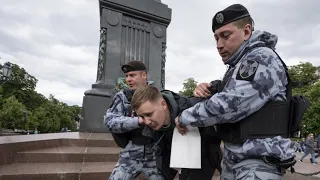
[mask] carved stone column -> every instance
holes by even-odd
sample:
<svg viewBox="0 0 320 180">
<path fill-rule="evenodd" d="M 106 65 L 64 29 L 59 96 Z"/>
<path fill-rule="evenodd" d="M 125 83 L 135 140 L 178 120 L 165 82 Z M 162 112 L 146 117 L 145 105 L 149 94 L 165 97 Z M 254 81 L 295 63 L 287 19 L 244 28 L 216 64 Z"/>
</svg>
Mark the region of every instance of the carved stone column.
<svg viewBox="0 0 320 180">
<path fill-rule="evenodd" d="M 92 89 L 86 91 L 83 101 L 83 118 L 80 122 L 80 131 L 99 132 L 109 132 L 103 123 L 103 117 L 110 105 L 114 95 L 114 88 L 119 77 L 124 76 L 120 68 L 124 64 L 133 60 L 139 60 L 145 63 L 148 71 L 148 80 L 154 81 L 154 85 L 161 89 L 165 89 L 165 66 L 166 56 L 165 52 L 166 48 L 166 30 L 171 21 L 171 9 L 159 0 L 99 0 L 100 12 L 100 39 L 98 60 L 97 77 L 96 82 L 92 85 Z"/>
</svg>

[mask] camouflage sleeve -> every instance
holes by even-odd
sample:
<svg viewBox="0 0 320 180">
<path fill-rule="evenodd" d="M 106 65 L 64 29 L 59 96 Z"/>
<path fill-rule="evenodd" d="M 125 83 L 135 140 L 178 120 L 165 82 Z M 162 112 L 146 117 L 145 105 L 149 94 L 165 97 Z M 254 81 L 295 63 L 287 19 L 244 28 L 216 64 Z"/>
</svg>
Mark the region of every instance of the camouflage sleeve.
<svg viewBox="0 0 320 180">
<path fill-rule="evenodd" d="M 285 70 L 278 56 L 269 48 L 260 47 L 255 49 L 243 57 L 235 67 L 231 77 L 229 81 L 224 88 L 222 92 L 214 94 L 210 99 L 198 103 L 194 106 L 183 111 L 179 119 L 180 123 L 183 125 L 188 125 L 201 127 L 224 123 L 234 123 L 246 117 L 260 109 L 268 100 L 284 100 L 285 98 L 287 79 Z"/>
<path fill-rule="evenodd" d="M 123 133 L 135 129 L 139 127 L 138 121 L 138 117 L 134 117 L 126 116 L 126 114 L 129 114 L 130 105 L 127 101 L 126 97 L 125 96 L 122 92 L 117 93 L 114 98 L 111 106 L 107 111 L 105 116 L 104 117 L 104 123 L 108 128 L 110 132 L 117 133 Z"/>
</svg>

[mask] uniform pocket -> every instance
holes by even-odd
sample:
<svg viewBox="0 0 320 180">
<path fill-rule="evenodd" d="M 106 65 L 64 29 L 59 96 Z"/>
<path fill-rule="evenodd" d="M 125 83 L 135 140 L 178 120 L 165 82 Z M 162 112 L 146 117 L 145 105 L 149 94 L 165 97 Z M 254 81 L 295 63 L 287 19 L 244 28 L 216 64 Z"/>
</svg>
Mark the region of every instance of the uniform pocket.
<svg viewBox="0 0 320 180">
<path fill-rule="evenodd" d="M 235 180 L 250 180 L 255 178 L 253 177 L 255 177 L 253 172 L 254 172 L 257 166 L 256 164 L 252 164 L 250 165 L 244 165 L 239 167 L 233 168 L 233 172 L 235 175 Z"/>
<path fill-rule="evenodd" d="M 278 173 L 276 169 L 266 167 L 256 164 L 250 164 L 252 165 L 247 165 L 234 169 L 236 175 L 235 179 L 238 180 L 267 180 L 265 179 L 272 180 L 281 180 L 282 178 L 282 176 Z"/>
<path fill-rule="evenodd" d="M 273 180 L 281 180 L 282 178 L 282 176 L 281 175 L 269 172 L 258 171 L 254 171 L 255 177 L 259 180 L 266 180 L 264 179 Z"/>
</svg>

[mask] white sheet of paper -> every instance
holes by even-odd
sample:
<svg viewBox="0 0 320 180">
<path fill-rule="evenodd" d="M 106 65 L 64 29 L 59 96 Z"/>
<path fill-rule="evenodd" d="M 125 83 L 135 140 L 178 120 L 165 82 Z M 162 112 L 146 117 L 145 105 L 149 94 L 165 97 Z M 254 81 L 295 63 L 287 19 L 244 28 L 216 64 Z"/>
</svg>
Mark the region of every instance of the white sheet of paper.
<svg viewBox="0 0 320 180">
<path fill-rule="evenodd" d="M 171 150 L 170 163 L 170 167 L 173 168 L 184 168 L 197 169 L 201 169 L 201 139 L 199 131 L 197 127 L 188 126 L 188 131 L 184 136 L 179 133 L 177 128 L 174 129 L 174 133 L 173 133 Z"/>
</svg>

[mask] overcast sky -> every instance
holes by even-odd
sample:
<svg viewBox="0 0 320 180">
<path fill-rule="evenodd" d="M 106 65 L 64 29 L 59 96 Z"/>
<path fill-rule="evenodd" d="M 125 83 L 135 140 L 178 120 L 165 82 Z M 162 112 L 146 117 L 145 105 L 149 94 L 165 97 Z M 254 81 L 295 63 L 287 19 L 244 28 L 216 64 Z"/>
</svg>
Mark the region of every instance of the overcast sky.
<svg viewBox="0 0 320 180">
<path fill-rule="evenodd" d="M 96 79 L 99 39 L 99 7 L 98 0 L 0 0 L 0 63 L 10 61 L 26 69 L 28 73 L 34 76 L 39 80 L 36 90 L 46 96 L 53 94 L 58 99 L 71 105 L 82 105 L 84 91 L 89 90 Z M 320 65 L 320 12 L 318 8 L 320 4 L 320 0 L 284 0 L 280 1 L 270 0 L 162 0 L 162 3 L 167 4 L 172 10 L 172 21 L 168 28 L 167 41 L 166 88 L 175 91 L 181 90 L 183 81 L 192 76 L 197 82 L 205 82 L 222 77 L 226 69 L 216 50 L 213 34 L 211 30 L 211 20 L 215 13 L 234 3 L 241 3 L 247 7 L 255 22 L 255 29 L 265 30 L 278 35 L 277 51 L 288 66 L 308 61 L 316 65 Z"/>
</svg>

